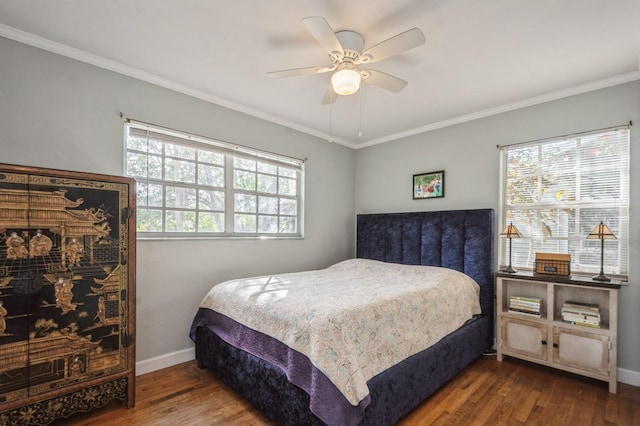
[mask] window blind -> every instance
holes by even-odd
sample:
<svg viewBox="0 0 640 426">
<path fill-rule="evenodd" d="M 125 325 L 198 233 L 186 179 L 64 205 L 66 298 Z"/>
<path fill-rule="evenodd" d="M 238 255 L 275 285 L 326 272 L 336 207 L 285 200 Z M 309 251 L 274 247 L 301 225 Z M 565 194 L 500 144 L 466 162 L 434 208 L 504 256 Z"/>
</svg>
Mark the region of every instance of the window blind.
<svg viewBox="0 0 640 426">
<path fill-rule="evenodd" d="M 301 170 L 304 164 L 304 160 L 272 153 L 217 140 L 197 136 L 169 129 L 164 129 L 154 126 L 153 129 L 148 125 L 129 120 L 129 135 L 143 138 L 147 138 L 166 143 L 175 143 L 185 146 L 191 146 L 195 148 L 204 146 L 215 147 L 218 152 L 237 156 L 257 159 L 277 165 L 284 165 L 297 170 Z"/>
</svg>

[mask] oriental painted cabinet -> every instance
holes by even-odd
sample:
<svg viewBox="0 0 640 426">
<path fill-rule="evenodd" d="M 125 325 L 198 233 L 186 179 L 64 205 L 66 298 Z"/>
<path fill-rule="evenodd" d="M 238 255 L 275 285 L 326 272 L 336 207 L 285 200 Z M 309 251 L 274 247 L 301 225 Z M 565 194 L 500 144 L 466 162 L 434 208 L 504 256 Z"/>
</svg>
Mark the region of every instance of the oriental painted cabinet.
<svg viewBox="0 0 640 426">
<path fill-rule="evenodd" d="M 135 183 L 130 178 L 7 165 L 0 165 L 0 424 L 43 425 L 76 412 L 99 407 L 114 399 L 120 399 L 129 407 L 134 405 L 135 368 L 134 322 L 135 274 Z"/>
</svg>

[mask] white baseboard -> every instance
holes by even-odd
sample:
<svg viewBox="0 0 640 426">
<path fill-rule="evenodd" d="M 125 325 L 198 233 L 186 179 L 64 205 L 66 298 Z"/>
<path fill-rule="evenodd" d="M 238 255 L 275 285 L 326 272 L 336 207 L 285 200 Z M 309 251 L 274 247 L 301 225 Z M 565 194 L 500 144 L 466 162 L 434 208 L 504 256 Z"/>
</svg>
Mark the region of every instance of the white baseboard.
<svg viewBox="0 0 640 426">
<path fill-rule="evenodd" d="M 165 368 L 182 363 L 195 359 L 195 348 L 191 348 L 167 354 L 136 362 L 136 376 L 138 376 Z"/>
<path fill-rule="evenodd" d="M 640 372 L 619 368 L 617 370 L 617 381 L 623 383 L 628 384 L 634 386 L 640 387 Z"/>
<path fill-rule="evenodd" d="M 175 365 L 195 359 L 195 348 L 190 348 L 140 361 L 136 362 L 136 376 L 152 372 Z M 640 387 L 640 372 L 621 368 L 617 368 L 617 378 L 619 382 Z"/>
</svg>

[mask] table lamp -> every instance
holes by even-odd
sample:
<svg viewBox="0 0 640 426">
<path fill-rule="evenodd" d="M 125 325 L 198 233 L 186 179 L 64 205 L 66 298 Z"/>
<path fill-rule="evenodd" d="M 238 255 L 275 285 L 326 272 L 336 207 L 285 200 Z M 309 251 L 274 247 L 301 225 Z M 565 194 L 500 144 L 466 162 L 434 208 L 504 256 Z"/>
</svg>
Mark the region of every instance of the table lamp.
<svg viewBox="0 0 640 426">
<path fill-rule="evenodd" d="M 616 240 L 617 238 L 610 229 L 610 228 L 601 221 L 591 232 L 586 238 L 589 239 L 597 239 L 601 240 L 601 269 L 599 275 L 592 277 L 593 280 L 607 282 L 611 281 L 611 279 L 605 275 L 603 270 L 604 256 L 604 240 L 608 239 L 611 240 Z"/>
<path fill-rule="evenodd" d="M 521 234 L 515 225 L 514 226 L 512 222 L 500 233 L 499 237 L 504 237 L 509 239 L 509 264 L 507 268 L 499 270 L 502 272 L 513 273 L 518 272 L 512 266 L 511 257 L 512 259 L 512 238 L 522 238 Z"/>
</svg>

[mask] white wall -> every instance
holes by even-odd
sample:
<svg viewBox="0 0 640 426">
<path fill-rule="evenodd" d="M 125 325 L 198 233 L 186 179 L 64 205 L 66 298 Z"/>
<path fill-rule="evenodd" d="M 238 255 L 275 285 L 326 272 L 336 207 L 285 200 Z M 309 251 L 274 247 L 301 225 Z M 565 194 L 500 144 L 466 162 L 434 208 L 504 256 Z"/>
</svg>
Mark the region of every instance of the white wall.
<svg viewBox="0 0 640 426">
<path fill-rule="evenodd" d="M 299 158 L 306 158 L 305 238 L 296 240 L 267 240 L 139 241 L 137 252 L 137 356 L 140 363 L 177 352 L 191 353 L 193 345 L 188 336 L 189 326 L 200 301 L 214 283 L 230 278 L 325 267 L 354 255 L 353 187 L 352 189 L 355 152 L 350 149 L 286 128 L 124 76 L 12 41 L 0 37 L 0 162 L 5 163 L 119 175 L 123 173 L 124 124 L 120 112 L 131 118 Z"/>
<path fill-rule="evenodd" d="M 356 213 L 392 212 L 474 208 L 498 208 L 499 154 L 496 146 L 545 138 L 625 124 L 632 120 L 631 141 L 630 270 L 630 283 L 620 290 L 619 336 L 618 341 L 618 365 L 636 385 L 640 385 L 640 308 L 640 198 L 638 191 L 640 184 L 640 81 L 629 83 L 461 124 L 392 142 L 358 150 L 356 158 L 355 186 L 356 198 Z M 412 174 L 445 169 L 445 198 L 412 200 Z"/>
</svg>

